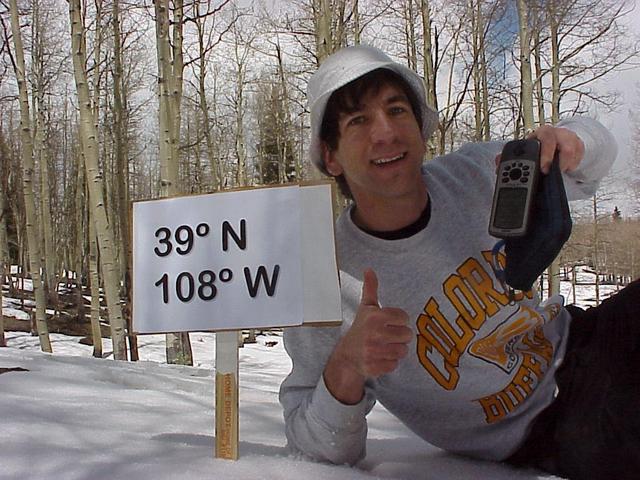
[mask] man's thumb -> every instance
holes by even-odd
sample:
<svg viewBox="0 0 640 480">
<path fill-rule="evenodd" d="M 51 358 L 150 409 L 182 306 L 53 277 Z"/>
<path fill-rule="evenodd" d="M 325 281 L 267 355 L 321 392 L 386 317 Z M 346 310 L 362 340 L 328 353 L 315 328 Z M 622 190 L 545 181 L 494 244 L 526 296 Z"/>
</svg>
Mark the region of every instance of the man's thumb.
<svg viewBox="0 0 640 480">
<path fill-rule="evenodd" d="M 378 280 L 375 271 L 371 269 L 368 269 L 364 271 L 363 285 L 362 292 L 361 304 L 364 305 L 379 306 L 378 299 Z"/>
</svg>

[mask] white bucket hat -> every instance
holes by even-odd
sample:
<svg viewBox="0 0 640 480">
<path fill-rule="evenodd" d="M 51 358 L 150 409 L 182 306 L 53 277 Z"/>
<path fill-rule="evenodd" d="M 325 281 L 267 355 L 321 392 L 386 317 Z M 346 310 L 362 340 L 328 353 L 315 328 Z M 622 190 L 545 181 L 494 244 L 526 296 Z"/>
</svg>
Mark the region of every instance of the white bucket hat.
<svg viewBox="0 0 640 480">
<path fill-rule="evenodd" d="M 320 135 L 321 126 L 327 103 L 333 92 L 362 76 L 376 69 L 388 69 L 398 74 L 409 86 L 414 92 L 418 100 L 422 118 L 422 135 L 425 140 L 435 131 L 438 121 L 438 113 L 426 104 L 426 96 L 424 82 L 420 76 L 412 70 L 394 61 L 382 51 L 374 47 L 363 45 L 358 45 L 341 49 L 327 58 L 309 80 L 307 88 L 307 96 L 311 120 L 311 130 L 310 159 L 313 164 L 324 173 L 328 175 L 323 162 Z"/>
</svg>

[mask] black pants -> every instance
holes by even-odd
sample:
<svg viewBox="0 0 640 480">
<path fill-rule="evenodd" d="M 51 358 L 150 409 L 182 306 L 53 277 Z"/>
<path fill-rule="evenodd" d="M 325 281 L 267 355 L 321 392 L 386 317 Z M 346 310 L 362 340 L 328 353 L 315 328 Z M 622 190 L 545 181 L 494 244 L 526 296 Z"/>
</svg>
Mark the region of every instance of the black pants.
<svg viewBox="0 0 640 480">
<path fill-rule="evenodd" d="M 571 306 L 567 307 L 573 317 L 565 360 L 556 375 L 559 392 L 555 402 L 536 419 L 529 437 L 516 453 L 507 460 L 511 464 L 538 468 L 563 477 L 580 479 L 640 479 L 640 280 L 636 280 L 597 307 L 584 310 Z"/>
</svg>

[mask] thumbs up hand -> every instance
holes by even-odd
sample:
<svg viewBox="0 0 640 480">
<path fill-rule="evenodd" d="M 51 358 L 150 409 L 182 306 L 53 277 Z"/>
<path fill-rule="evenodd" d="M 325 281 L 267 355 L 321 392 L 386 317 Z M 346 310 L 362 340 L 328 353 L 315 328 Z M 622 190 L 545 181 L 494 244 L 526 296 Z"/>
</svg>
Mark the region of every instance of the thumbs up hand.
<svg viewBox="0 0 640 480">
<path fill-rule="evenodd" d="M 393 371 L 408 352 L 408 344 L 414 336 L 412 331 L 408 326 L 408 315 L 403 309 L 388 307 L 380 307 L 378 300 L 378 280 L 374 271 L 370 269 L 364 272 L 364 277 L 361 302 L 352 325 L 336 346 L 325 368 L 324 375 L 325 384 L 334 397 L 344 403 L 351 404 L 358 403 L 364 394 L 364 384 L 367 378 L 374 378 Z"/>
</svg>

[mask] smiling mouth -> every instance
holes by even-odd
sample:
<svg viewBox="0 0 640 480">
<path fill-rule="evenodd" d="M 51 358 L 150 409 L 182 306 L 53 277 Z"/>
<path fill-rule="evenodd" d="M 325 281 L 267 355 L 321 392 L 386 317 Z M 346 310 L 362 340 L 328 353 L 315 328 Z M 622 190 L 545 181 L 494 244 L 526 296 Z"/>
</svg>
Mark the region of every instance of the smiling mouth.
<svg viewBox="0 0 640 480">
<path fill-rule="evenodd" d="M 382 158 L 374 160 L 371 162 L 375 165 L 384 165 L 398 161 L 404 159 L 406 155 L 406 152 L 402 153 L 393 157 L 386 158 Z"/>
</svg>

